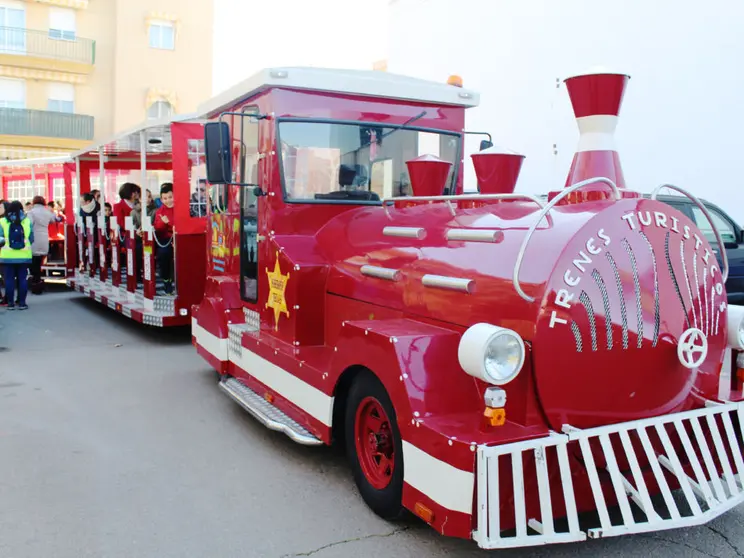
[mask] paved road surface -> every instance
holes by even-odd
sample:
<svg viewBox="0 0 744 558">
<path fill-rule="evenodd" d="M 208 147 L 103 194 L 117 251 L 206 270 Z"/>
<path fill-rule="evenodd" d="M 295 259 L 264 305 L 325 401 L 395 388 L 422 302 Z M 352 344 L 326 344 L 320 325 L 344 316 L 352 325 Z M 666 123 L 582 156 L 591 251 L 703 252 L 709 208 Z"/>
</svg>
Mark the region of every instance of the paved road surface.
<svg viewBox="0 0 744 558">
<path fill-rule="evenodd" d="M 311 556 L 315 558 L 408 557 L 530 557 L 605 556 L 744 557 L 744 509 L 736 510 L 707 527 L 577 544 L 494 553 L 479 551 L 473 542 L 445 539 L 414 520 L 395 527 L 373 516 L 358 497 L 342 454 L 332 449 L 303 447 L 259 425 L 216 389 L 214 375 L 191 347 L 188 331 L 149 331 L 79 295 L 62 292 L 31 298 L 31 310 L 24 313 L 0 311 L 0 358 L 0 558 L 226 558 Z"/>
</svg>

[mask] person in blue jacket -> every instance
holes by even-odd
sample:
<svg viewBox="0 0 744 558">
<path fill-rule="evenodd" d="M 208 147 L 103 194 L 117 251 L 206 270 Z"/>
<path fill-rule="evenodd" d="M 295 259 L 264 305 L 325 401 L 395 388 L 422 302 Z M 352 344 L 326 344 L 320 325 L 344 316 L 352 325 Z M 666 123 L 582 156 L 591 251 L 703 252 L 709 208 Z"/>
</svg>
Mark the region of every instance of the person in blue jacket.
<svg viewBox="0 0 744 558">
<path fill-rule="evenodd" d="M 11 302 L 15 299 L 16 280 L 18 285 L 18 309 L 23 310 L 29 309 L 26 304 L 28 267 L 32 261 L 32 244 L 34 240 L 33 229 L 30 219 L 26 216 L 21 201 L 14 201 L 7 206 L 5 214 L 0 219 L 0 263 L 3 267 L 6 284 L 6 293 L 9 310 L 14 310 L 16 305 Z"/>
</svg>

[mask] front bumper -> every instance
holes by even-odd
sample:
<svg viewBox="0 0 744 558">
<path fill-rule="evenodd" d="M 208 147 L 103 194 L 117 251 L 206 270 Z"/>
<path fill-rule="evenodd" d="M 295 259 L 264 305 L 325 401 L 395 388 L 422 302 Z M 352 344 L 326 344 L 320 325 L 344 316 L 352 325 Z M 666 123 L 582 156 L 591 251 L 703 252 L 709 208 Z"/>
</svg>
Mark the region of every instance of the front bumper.
<svg viewBox="0 0 744 558">
<path fill-rule="evenodd" d="M 744 462 L 740 445 L 744 442 L 740 425 L 744 425 L 744 402 L 721 404 L 711 402 L 706 408 L 584 430 L 565 425 L 562 434 L 552 433 L 548 437 L 499 446 L 479 446 L 477 456 L 477 529 L 472 535 L 480 547 L 489 549 L 540 545 L 670 529 L 706 523 L 744 501 Z M 577 502 L 585 502 L 591 500 L 599 518 L 599 526 L 583 530 L 579 523 Z M 501 515 L 506 512 L 515 525 L 515 533 L 505 537 Z M 620 517 L 610 519 L 606 495 L 619 506 Z M 679 506 L 671 492 L 679 486 L 686 505 Z M 642 470 L 637 453 L 640 449 L 649 466 Z M 661 454 L 654 449 L 649 432 L 663 450 Z M 622 473 L 618 465 L 619 458 L 629 469 Z M 660 492 L 663 501 L 650 498 Z M 512 488 L 503 495 L 505 483 Z M 557 525 L 555 519 L 566 518 Z M 589 488 L 578 487 L 576 482 Z"/>
</svg>

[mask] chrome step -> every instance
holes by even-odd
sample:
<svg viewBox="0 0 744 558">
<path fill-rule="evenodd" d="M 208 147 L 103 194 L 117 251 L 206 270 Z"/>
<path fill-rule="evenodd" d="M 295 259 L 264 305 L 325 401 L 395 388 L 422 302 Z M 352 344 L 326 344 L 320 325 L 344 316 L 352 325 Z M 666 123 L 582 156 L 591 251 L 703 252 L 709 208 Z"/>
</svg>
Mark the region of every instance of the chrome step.
<svg viewBox="0 0 744 558">
<path fill-rule="evenodd" d="M 296 442 L 305 445 L 320 445 L 324 443 L 314 436 L 302 426 L 234 377 L 219 382 L 219 387 L 233 399 L 269 429 L 282 432 Z"/>
</svg>

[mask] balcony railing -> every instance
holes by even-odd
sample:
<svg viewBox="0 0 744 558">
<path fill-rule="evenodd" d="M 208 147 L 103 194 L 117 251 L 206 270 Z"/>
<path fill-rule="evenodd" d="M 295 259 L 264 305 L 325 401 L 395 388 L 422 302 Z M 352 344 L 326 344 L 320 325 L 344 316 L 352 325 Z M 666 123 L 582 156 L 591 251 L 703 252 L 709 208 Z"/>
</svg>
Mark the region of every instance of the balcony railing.
<svg viewBox="0 0 744 558">
<path fill-rule="evenodd" d="M 65 37 L 65 32 L 33 30 L 29 29 L 0 26 L 0 54 L 9 54 L 23 56 L 34 56 L 44 58 L 82 63 L 91 65 L 95 63 L 95 50 L 96 44 L 95 40 L 76 37 Z"/>
<path fill-rule="evenodd" d="M 92 140 L 94 132 L 94 117 L 86 115 L 64 113 L 58 112 L 0 107 L 0 134 L 5 135 L 35 136 L 83 140 Z"/>
</svg>

